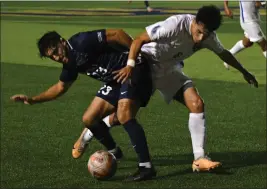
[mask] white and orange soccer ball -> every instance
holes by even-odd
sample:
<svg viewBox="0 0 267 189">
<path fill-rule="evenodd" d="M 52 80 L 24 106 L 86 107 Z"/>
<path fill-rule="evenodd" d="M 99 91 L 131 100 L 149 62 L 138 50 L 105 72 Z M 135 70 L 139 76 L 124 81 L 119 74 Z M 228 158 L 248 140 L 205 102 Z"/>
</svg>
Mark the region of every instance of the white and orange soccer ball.
<svg viewBox="0 0 267 189">
<path fill-rule="evenodd" d="M 112 177 L 116 172 L 117 168 L 117 164 L 116 159 L 112 154 L 108 152 L 103 150 L 98 150 L 100 151 L 97 151 L 93 154 L 90 157 L 88 163 L 88 170 L 94 178 L 98 179 L 99 180 L 106 180 Z"/>
</svg>

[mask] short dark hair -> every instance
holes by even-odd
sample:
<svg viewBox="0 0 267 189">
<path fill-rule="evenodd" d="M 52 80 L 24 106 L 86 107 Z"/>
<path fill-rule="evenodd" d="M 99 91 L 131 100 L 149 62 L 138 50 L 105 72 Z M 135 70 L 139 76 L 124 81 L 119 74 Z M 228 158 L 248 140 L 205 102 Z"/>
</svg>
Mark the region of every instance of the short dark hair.
<svg viewBox="0 0 267 189">
<path fill-rule="evenodd" d="M 39 51 L 39 56 L 42 58 L 46 56 L 46 54 L 45 54 L 48 48 L 55 47 L 56 47 L 56 45 L 60 42 L 61 36 L 55 31 L 50 31 L 46 33 L 38 40 L 37 44 Z"/>
<path fill-rule="evenodd" d="M 220 26 L 222 22 L 222 16 L 220 10 L 220 9 L 213 5 L 208 5 L 210 6 L 204 6 L 198 10 L 196 17 L 196 22 L 199 23 L 199 22 L 204 24 L 204 25 L 208 30 L 210 32 L 217 30 Z"/>
</svg>

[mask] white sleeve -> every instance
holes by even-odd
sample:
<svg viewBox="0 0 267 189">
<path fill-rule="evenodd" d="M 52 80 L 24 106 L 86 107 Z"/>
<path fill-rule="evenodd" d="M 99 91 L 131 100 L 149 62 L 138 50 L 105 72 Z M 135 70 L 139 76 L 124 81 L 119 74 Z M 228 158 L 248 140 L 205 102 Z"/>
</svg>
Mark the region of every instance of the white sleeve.
<svg viewBox="0 0 267 189">
<path fill-rule="evenodd" d="M 203 42 L 203 47 L 208 49 L 212 51 L 217 54 L 220 54 L 224 49 L 224 48 L 217 36 L 215 32 L 211 33 L 209 37 L 205 40 Z"/>
<path fill-rule="evenodd" d="M 178 31 L 179 31 L 178 27 L 179 19 L 178 20 L 176 16 L 172 16 L 163 21 L 159 22 L 156 23 L 146 27 L 147 34 L 148 34 L 151 40 L 151 41 L 155 41 L 162 40 L 169 38 L 175 35 L 177 35 Z"/>
</svg>

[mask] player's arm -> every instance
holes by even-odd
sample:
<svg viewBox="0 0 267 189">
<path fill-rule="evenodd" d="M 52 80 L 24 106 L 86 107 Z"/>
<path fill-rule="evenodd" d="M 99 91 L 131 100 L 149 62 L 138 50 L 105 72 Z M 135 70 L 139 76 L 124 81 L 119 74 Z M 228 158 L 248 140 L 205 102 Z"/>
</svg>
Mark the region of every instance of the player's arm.
<svg viewBox="0 0 267 189">
<path fill-rule="evenodd" d="M 236 69 L 243 74 L 244 77 L 247 82 L 254 85 L 256 87 L 258 87 L 258 83 L 254 76 L 247 71 L 237 60 L 229 51 L 224 48 L 217 36 L 216 33 L 211 33 L 209 37 L 202 43 L 203 47 L 207 48 L 212 51 L 222 60 Z"/>
<path fill-rule="evenodd" d="M 228 17 L 233 18 L 233 14 L 231 10 L 228 5 L 228 1 L 225 0 L 224 3 L 224 9 L 225 13 Z"/>
<path fill-rule="evenodd" d="M 216 53 L 220 58 L 222 60 L 236 69 L 243 74 L 243 75 L 245 79 L 249 84 L 253 84 L 256 87 L 258 87 L 258 83 L 255 77 L 242 66 L 237 60 L 228 50 L 224 49 L 222 52 L 218 53 Z"/>
<path fill-rule="evenodd" d="M 133 69 L 135 65 L 135 61 L 141 50 L 141 48 L 144 44 L 149 43 L 154 41 L 165 40 L 166 40 L 173 35 L 177 34 L 177 18 L 175 17 L 170 17 L 164 21 L 156 23 L 147 27 L 146 26 L 146 30 L 134 39 L 131 45 L 127 63 L 127 66 L 120 70 L 114 72 L 112 73 L 116 74 L 114 78 L 115 79 L 119 82 L 123 83 L 130 77 L 132 70 Z"/>
<path fill-rule="evenodd" d="M 33 104 L 45 102 L 49 101 L 54 100 L 64 94 L 69 88 L 72 84 L 72 82 L 64 83 L 66 82 L 59 81 L 59 82 L 55 84 L 45 91 L 36 96 L 31 97 L 25 96 L 27 95 L 18 94 L 11 97 L 11 101 L 12 100 L 16 102 L 23 102 L 24 104 L 28 104 L 32 105 Z"/>
<path fill-rule="evenodd" d="M 135 65 L 131 62 L 134 62 L 139 54 L 141 50 L 141 47 L 145 44 L 152 42 L 152 41 L 149 36 L 147 32 L 148 31 L 145 31 L 134 39 L 130 48 L 129 56 L 128 57 L 128 61 L 127 65 L 130 66 L 134 67 Z"/>
<path fill-rule="evenodd" d="M 143 33 L 134 39 L 131 45 L 128 57 L 127 66 L 118 71 L 114 71 L 113 74 L 117 74 L 114 77 L 115 81 L 116 79 L 119 84 L 119 82 L 124 83 L 131 75 L 132 70 L 135 66 L 135 61 L 140 51 L 142 46 L 147 43 L 151 42 L 150 38 L 147 33 L 148 32 L 145 32 Z"/>
<path fill-rule="evenodd" d="M 106 29 L 106 37 L 107 43 L 112 44 L 116 44 L 127 50 L 129 50 L 132 42 L 133 40 L 124 30 L 120 29 Z M 118 48 L 120 48 L 119 46 Z"/>
</svg>

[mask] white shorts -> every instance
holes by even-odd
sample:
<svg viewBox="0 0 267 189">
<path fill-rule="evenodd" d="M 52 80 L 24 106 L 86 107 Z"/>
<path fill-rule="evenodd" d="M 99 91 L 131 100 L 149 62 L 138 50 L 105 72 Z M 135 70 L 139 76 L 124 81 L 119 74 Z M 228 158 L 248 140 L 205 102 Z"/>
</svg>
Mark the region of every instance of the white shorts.
<svg viewBox="0 0 267 189">
<path fill-rule="evenodd" d="M 253 22 L 245 23 L 241 22 L 241 26 L 244 31 L 245 37 L 249 39 L 252 42 L 258 42 L 264 39 L 265 38 L 264 34 L 261 29 L 260 24 L 259 22 Z"/>
<path fill-rule="evenodd" d="M 192 80 L 183 73 L 182 70 L 174 69 L 173 72 L 163 76 L 159 78 L 153 79 L 153 81 L 155 89 L 158 89 L 160 93 L 164 99 L 166 103 L 170 103 L 173 98 L 178 91 L 180 89 L 186 84 L 190 82 L 192 82 Z"/>
</svg>

